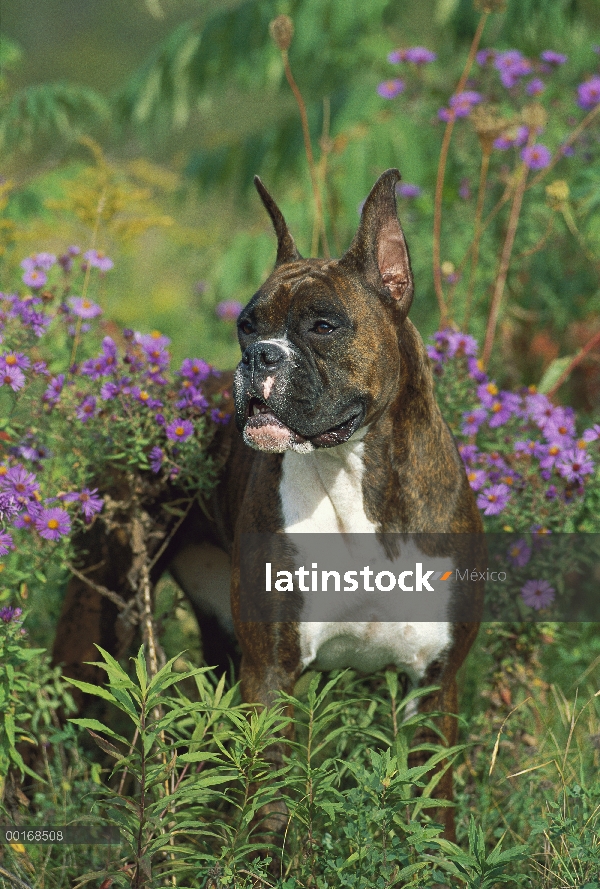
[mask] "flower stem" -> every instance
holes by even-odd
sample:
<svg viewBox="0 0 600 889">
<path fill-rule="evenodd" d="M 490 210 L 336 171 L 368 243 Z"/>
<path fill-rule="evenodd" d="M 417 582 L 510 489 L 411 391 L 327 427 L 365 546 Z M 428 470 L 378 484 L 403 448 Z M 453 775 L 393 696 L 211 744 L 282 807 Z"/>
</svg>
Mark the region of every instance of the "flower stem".
<svg viewBox="0 0 600 889">
<path fill-rule="evenodd" d="M 474 233 L 471 256 L 471 263 L 468 289 L 466 298 L 465 313 L 462 326 L 463 332 L 467 330 L 475 284 L 475 280 L 479 257 L 479 250 L 482 231 L 481 223 L 486 190 L 487 178 L 491 151 L 484 149 L 482 155 L 474 229 Z"/>
<path fill-rule="evenodd" d="M 448 152 L 455 121 L 455 116 L 451 115 L 446 125 L 441 148 L 436 183 L 434 211 L 433 244 L 433 265 L 434 285 L 440 311 L 440 329 L 446 325 L 447 311 L 443 293 L 441 273 L 441 235 L 442 201 L 443 189 Z M 463 90 L 469 75 L 489 13 L 485 11 L 482 15 L 472 42 L 468 57 L 460 79 L 455 91 L 457 94 Z"/>
<path fill-rule="evenodd" d="M 507 230 L 500 260 L 500 264 L 494 287 L 488 319 L 481 361 L 484 370 L 487 366 L 491 355 L 499 311 L 507 276 L 526 184 L 528 169 L 526 164 L 522 163 L 517 173 L 517 180 L 510 213 Z"/>
<path fill-rule="evenodd" d="M 546 394 L 548 398 L 552 398 L 567 379 L 571 373 L 594 347 L 600 344 L 600 331 L 599 329 L 580 350 L 560 376 L 556 382 Z"/>
<path fill-rule="evenodd" d="M 305 104 L 300 91 L 294 79 L 289 62 L 287 50 L 281 48 L 281 53 L 285 74 L 298 106 L 300 114 L 305 148 L 309 169 L 315 205 L 315 222 L 313 230 L 311 253 L 315 254 L 318 248 L 318 241 L 320 236 L 325 258 L 331 257 L 325 228 L 322 202 L 318 184 L 316 168 L 312 148 Z"/>
</svg>

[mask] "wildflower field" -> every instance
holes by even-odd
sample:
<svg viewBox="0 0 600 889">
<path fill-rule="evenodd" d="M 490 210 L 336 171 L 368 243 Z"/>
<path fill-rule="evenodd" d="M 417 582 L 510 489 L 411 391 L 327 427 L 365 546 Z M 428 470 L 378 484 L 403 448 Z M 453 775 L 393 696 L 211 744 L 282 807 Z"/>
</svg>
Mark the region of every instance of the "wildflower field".
<svg viewBox="0 0 600 889">
<path fill-rule="evenodd" d="M 594 3 L 559 0 L 426 0 L 422 5 L 378 0 L 238 0 L 194 5 L 139 0 L 134 25 L 163 28 L 148 57 L 136 57 L 121 84 L 103 83 L 104 47 L 84 78 L 34 80 L 25 28 L 9 14 L 0 49 L 0 691 L 0 887 L 28 889 L 79 887 L 361 887 L 517 885 L 534 889 L 600 889 L 600 631 L 594 590 L 600 588 L 600 14 Z M 422 766 L 409 763 L 412 738 L 424 718 L 410 706 L 424 691 L 404 693 L 396 674 L 304 674 L 294 692 L 295 741 L 289 761 L 273 776 L 265 751 L 286 722 L 287 698 L 258 714 L 243 706 L 234 674 L 219 675 L 206 664 L 191 608 L 168 574 L 151 591 L 149 578 L 165 541 L 195 502 L 203 504 L 218 477 L 219 461 L 210 444 L 230 417 L 215 382 L 239 360 L 236 317 L 274 265 L 274 236 L 251 186 L 258 173 L 278 200 L 303 255 L 340 256 L 353 236 L 368 189 L 384 169 L 397 166 L 403 175 L 395 193 L 417 283 L 411 318 L 426 341 L 440 406 L 455 437 L 486 528 L 515 570 L 511 618 L 485 623 L 460 675 L 460 737 L 458 746 L 428 745 Z M 104 589 L 132 632 L 131 658 L 120 662 L 98 650 L 105 686 L 66 681 L 48 657 L 69 577 L 87 582 L 77 555 L 98 527 L 119 528 L 139 541 L 130 604 L 117 591 Z M 438 763 L 454 765 L 457 845 L 445 840 L 432 815 Z M 283 840 L 256 831 L 255 812 L 280 793 L 290 814 Z M 588 621 L 573 622 L 570 599 L 578 576 L 591 588 Z M 117 4 L 114 51 L 133 14 Z M 81 831 L 62 843 L 48 833 L 59 828 Z M 81 717 L 74 706 L 84 692 L 93 703 Z M 560 561 L 551 561 L 543 545 L 550 538 Z"/>
</svg>

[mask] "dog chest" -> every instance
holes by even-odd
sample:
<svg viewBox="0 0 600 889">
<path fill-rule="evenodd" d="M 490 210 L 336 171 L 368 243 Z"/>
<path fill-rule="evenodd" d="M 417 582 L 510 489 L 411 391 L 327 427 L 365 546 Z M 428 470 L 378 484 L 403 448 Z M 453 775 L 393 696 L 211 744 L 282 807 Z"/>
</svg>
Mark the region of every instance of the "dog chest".
<svg viewBox="0 0 600 889">
<path fill-rule="evenodd" d="M 368 674 L 392 664 L 406 672 L 415 680 L 423 676 L 429 664 L 441 656 L 451 643 L 451 627 L 447 619 L 450 590 L 436 598 L 433 613 L 437 619 L 424 622 L 392 619 L 397 612 L 396 602 L 373 595 L 372 620 L 352 620 L 354 605 L 364 606 L 364 597 L 359 604 L 352 598 L 368 596 L 364 591 L 339 597 L 326 606 L 332 611 L 327 620 L 310 620 L 311 615 L 323 604 L 314 599 L 319 593 L 303 592 L 305 619 L 299 622 L 300 645 L 302 666 L 326 670 L 349 667 Z M 375 534 L 376 527 L 365 514 L 362 489 L 364 442 L 353 437 L 348 443 L 331 449 L 320 449 L 305 455 L 286 452 L 283 459 L 280 493 L 284 530 L 290 534 Z M 315 552 L 303 548 L 295 537 L 299 564 L 311 565 Z M 386 558 L 381 550 L 382 566 Z"/>
</svg>

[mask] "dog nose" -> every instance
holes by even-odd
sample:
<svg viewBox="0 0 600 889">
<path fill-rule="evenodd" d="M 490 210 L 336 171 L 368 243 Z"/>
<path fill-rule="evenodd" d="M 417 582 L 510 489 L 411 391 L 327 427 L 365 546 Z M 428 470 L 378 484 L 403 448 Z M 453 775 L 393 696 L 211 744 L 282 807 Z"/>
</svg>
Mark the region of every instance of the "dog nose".
<svg viewBox="0 0 600 889">
<path fill-rule="evenodd" d="M 266 370 L 270 371 L 282 363 L 286 356 L 286 353 L 283 347 L 276 343 L 268 341 L 258 341 L 246 349 L 243 355 L 243 363 L 252 365 L 253 370 L 257 371 Z"/>
</svg>

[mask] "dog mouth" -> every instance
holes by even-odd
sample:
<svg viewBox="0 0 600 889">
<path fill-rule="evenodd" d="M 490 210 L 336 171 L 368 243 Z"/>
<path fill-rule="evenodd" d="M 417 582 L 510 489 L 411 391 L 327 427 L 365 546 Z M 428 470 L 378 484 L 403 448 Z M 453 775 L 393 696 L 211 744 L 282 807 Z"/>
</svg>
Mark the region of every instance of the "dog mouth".
<svg viewBox="0 0 600 889">
<path fill-rule="evenodd" d="M 314 447 L 333 447 L 347 441 L 359 427 L 363 417 L 363 409 L 356 410 L 345 420 L 341 423 L 313 436 L 305 436 L 292 429 L 281 421 L 267 404 L 258 397 L 254 396 L 249 399 L 246 410 L 246 420 L 244 428 L 244 437 L 249 445 L 261 450 L 272 451 L 282 451 L 287 449 L 310 450 Z"/>
</svg>

